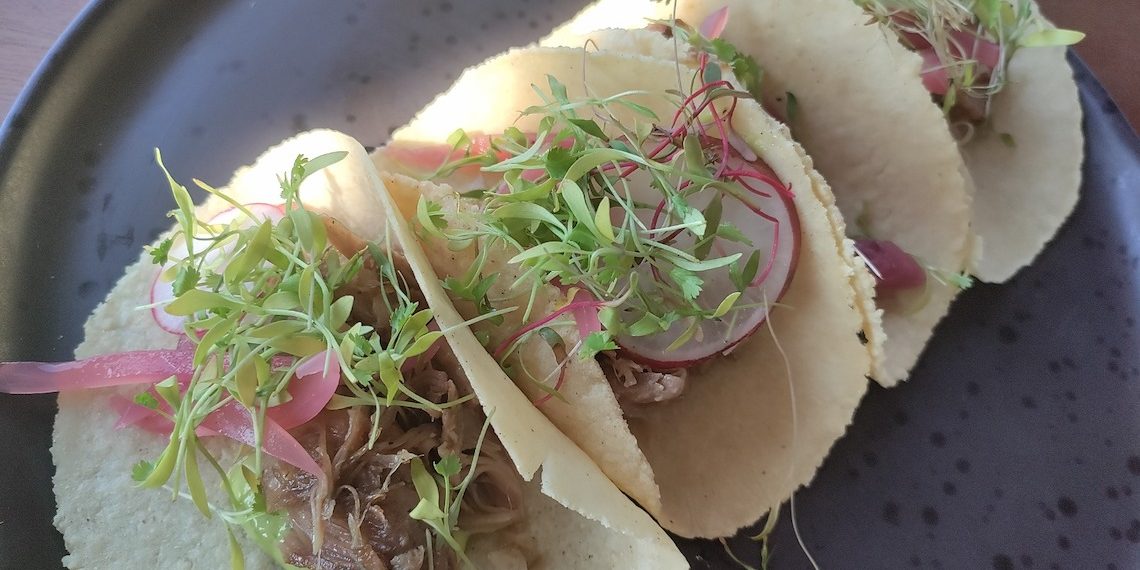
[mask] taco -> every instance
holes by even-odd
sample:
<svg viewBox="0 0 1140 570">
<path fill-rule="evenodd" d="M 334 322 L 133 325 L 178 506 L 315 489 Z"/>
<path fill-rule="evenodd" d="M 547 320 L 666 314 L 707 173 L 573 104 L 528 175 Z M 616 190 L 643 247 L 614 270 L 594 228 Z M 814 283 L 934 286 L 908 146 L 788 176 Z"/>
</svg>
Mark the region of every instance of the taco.
<svg viewBox="0 0 1140 570">
<path fill-rule="evenodd" d="M 941 107 L 959 144 L 976 189 L 972 226 L 983 242 L 983 253 L 973 273 L 986 282 L 1003 282 L 1030 263 L 1052 238 L 1077 203 L 1084 149 L 1079 96 L 1072 70 L 1065 59 L 1066 47 L 1082 40 L 1083 33 L 1055 28 L 1041 13 L 1034 0 L 1001 0 L 962 2 L 955 0 L 854 0 L 883 28 L 896 35 L 903 46 L 923 56 L 922 81 L 936 103 Z"/>
<path fill-rule="evenodd" d="M 601 49 L 631 50 L 668 59 L 708 51 L 756 80 L 753 87 L 769 111 L 784 118 L 835 188 L 838 202 L 860 244 L 860 250 L 880 279 L 878 290 L 889 342 L 874 377 L 888 387 L 907 375 L 958 287 L 969 286 L 963 268 L 986 281 L 1003 281 L 1032 260 L 1065 219 L 1076 202 L 1082 156 L 1080 111 L 1075 84 L 1060 47 L 1016 50 L 1017 46 L 1071 41 L 1080 36 L 1049 28 L 1030 1 L 984 3 L 934 2 L 856 1 L 902 37 L 902 45 L 890 39 L 895 33 L 867 23 L 869 17 L 844 0 L 811 0 L 804 2 L 680 1 L 675 4 L 640 1 L 595 3 L 543 41 L 550 45 L 581 45 L 588 36 Z M 932 90 L 957 138 L 970 175 L 962 180 L 949 170 L 963 166 L 952 157 L 944 123 L 928 105 Z M 673 32 L 675 17 L 692 25 L 707 24 L 697 31 L 681 23 L 687 41 L 679 45 L 664 36 Z M 915 256 L 930 275 L 914 273 L 910 257 Z M 967 218 L 976 243 L 971 250 L 964 224 Z M 963 190 L 973 195 L 973 207 L 962 198 Z"/>
<path fill-rule="evenodd" d="M 593 568 L 597 567 L 682 568 L 687 564 L 659 526 L 607 480 L 594 463 L 533 408 L 484 353 L 482 361 L 464 355 L 465 324 L 430 287 L 436 280 L 419 256 L 402 249 L 404 230 L 387 226 L 383 189 L 362 146 L 333 131 L 312 131 L 274 147 L 196 209 L 185 189 L 171 179 L 178 225 L 147 250 L 88 320 L 77 362 L 59 365 L 8 363 L 0 365 L 0 392 L 61 392 L 53 446 L 59 527 L 70 553 L 63 563 L 72 568 L 254 567 L 363 568 Z M 153 312 L 135 308 L 154 300 Z"/>
<path fill-rule="evenodd" d="M 844 432 L 867 385 L 871 354 L 860 337 L 865 326 L 854 288 L 872 278 L 854 255 L 829 189 L 785 127 L 765 114 L 726 74 L 630 54 L 561 48 L 532 48 L 506 53 L 471 69 L 373 155 L 385 183 L 462 315 L 470 319 L 506 307 L 516 311 L 472 325 L 487 350 L 551 421 L 578 443 L 622 489 L 646 507 L 668 529 L 683 536 L 726 537 L 779 505 L 812 477 L 835 440 Z"/>
</svg>

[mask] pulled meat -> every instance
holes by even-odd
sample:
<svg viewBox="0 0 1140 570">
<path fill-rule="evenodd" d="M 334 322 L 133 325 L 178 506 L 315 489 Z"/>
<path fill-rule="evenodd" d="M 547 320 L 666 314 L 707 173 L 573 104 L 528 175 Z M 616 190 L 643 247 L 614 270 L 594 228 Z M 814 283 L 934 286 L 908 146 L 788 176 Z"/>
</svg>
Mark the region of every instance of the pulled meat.
<svg viewBox="0 0 1140 570">
<path fill-rule="evenodd" d="M 410 461 L 419 456 L 428 467 L 444 456 L 458 456 L 462 470 L 450 483 L 457 488 L 476 460 L 475 475 L 462 498 L 459 525 L 468 535 L 502 531 L 521 518 L 521 480 L 505 451 L 492 432 L 486 435 L 476 459 L 474 451 L 486 419 L 475 400 L 444 406 L 472 393 L 468 377 L 443 340 L 435 354 L 403 372 L 407 388 L 426 400 L 441 405 L 441 410 L 424 410 L 395 406 L 380 409 L 378 438 L 370 448 L 367 441 L 373 428 L 372 407 L 358 406 L 342 410 L 327 410 L 291 433 L 322 468 L 326 483 L 306 472 L 281 462 L 265 470 L 261 480 L 268 510 L 287 513 L 291 524 L 281 550 L 287 563 L 320 570 L 415 570 L 426 567 L 429 558 L 436 569 L 458 568 L 457 554 L 442 540 L 434 537 L 429 545 L 429 526 L 408 516 L 421 500 L 411 480 Z M 390 316 L 383 295 L 393 295 L 378 277 L 376 261 L 365 253 L 363 267 L 355 279 L 336 292 L 354 296 L 353 320 L 373 325 L 382 336 L 390 334 Z M 365 243 L 327 216 L 325 223 L 330 242 L 348 258 L 365 247 Z M 390 259 L 397 273 L 406 278 L 411 298 L 426 307 L 404 256 L 393 253 Z"/>
<path fill-rule="evenodd" d="M 636 362 L 620 356 L 616 352 L 608 351 L 599 355 L 599 362 L 619 402 L 627 414 L 635 413 L 637 407 L 663 402 L 677 398 L 684 392 L 687 380 L 687 371 L 683 369 L 656 371 Z"/>
<path fill-rule="evenodd" d="M 355 407 L 347 410 L 327 411 L 293 432 L 299 441 L 321 465 L 330 484 L 327 488 L 316 477 L 283 463 L 265 471 L 263 486 L 268 508 L 273 511 L 287 511 L 292 524 L 282 548 L 288 563 L 321 570 L 358 569 L 421 568 L 426 548 L 426 525 L 407 516 L 420 499 L 411 481 L 408 461 L 420 453 L 427 453 L 439 436 L 438 427 L 430 423 L 403 429 L 396 420 L 391 422 L 373 450 L 366 447 L 371 421 L 365 407 Z M 456 555 L 441 541 L 435 541 L 435 568 L 456 568 Z"/>
<path fill-rule="evenodd" d="M 389 332 L 391 315 L 388 308 L 394 300 L 394 293 L 388 283 L 382 283 L 379 274 L 379 268 L 375 259 L 367 252 L 368 244 L 349 230 L 333 217 L 322 216 L 329 243 L 345 258 L 350 258 L 363 251 L 361 270 L 353 280 L 337 289 L 336 296 L 351 295 L 354 299 L 353 308 L 350 314 L 350 321 L 368 323 L 374 325 L 382 334 Z M 419 289 L 413 286 L 415 282 L 410 264 L 401 251 L 383 251 L 389 259 L 397 275 L 403 277 L 407 284 L 411 298 L 421 309 L 428 306 Z"/>
</svg>

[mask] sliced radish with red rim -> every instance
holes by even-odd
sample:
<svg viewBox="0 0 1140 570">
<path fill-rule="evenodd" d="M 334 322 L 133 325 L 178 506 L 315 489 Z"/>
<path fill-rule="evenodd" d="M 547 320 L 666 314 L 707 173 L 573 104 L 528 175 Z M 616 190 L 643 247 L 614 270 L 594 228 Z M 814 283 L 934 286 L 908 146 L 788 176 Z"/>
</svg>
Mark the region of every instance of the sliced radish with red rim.
<svg viewBox="0 0 1140 570">
<path fill-rule="evenodd" d="M 155 322 L 163 329 L 174 334 L 184 334 L 183 327 L 186 318 L 167 313 L 164 308 L 166 304 L 174 300 L 173 274 L 168 275 L 175 264 L 168 262 L 157 273 L 152 284 L 150 299 L 152 305 L 151 312 Z M 243 206 L 257 218 L 257 222 L 266 221 L 277 222 L 285 216 L 283 206 L 264 203 L 254 203 Z M 247 227 L 255 222 L 238 208 L 228 208 L 206 222 L 212 225 L 228 224 L 241 217 L 241 227 Z M 220 272 L 225 266 L 225 254 L 232 249 L 233 243 L 227 243 L 207 254 L 206 265 L 216 265 L 213 270 Z M 184 238 L 180 236 L 172 245 L 168 256 L 175 259 L 183 259 L 188 253 Z M 203 249 L 212 244 L 211 240 L 195 237 L 195 245 Z"/>
<path fill-rule="evenodd" d="M 780 299 L 789 286 L 798 260 L 800 240 L 799 220 L 792 197 L 766 165 L 759 161 L 747 163 L 733 151 L 727 161 L 725 170 L 743 178 L 743 173 L 753 173 L 744 180 L 751 188 L 739 196 L 707 187 L 687 199 L 691 207 L 704 211 L 718 196 L 722 201 L 721 221 L 733 224 L 751 241 L 751 246 L 718 238 L 709 256 L 722 257 L 740 253 L 742 266 L 754 250 L 761 252 L 757 277 L 742 291 L 734 309 L 721 318 L 704 319 L 688 341 L 670 350 L 670 346 L 682 336 L 691 325 L 689 320 L 683 319 L 673 324 L 669 330 L 648 336 L 621 336 L 617 340 L 627 358 L 658 370 L 686 368 L 708 360 L 731 349 L 755 332 L 765 321 L 772 305 Z M 698 273 L 705 284 L 696 301 L 703 308 L 712 312 L 724 299 L 737 290 L 730 277 L 730 270 L 726 267 Z M 631 184 L 631 189 L 636 189 L 635 200 L 656 203 L 660 201 L 660 192 L 646 184 Z M 671 245 L 685 251 L 693 251 L 696 240 L 689 232 L 678 234 Z M 638 271 L 643 279 L 655 278 L 647 269 Z M 653 216 L 642 217 L 644 222 Z"/>
</svg>

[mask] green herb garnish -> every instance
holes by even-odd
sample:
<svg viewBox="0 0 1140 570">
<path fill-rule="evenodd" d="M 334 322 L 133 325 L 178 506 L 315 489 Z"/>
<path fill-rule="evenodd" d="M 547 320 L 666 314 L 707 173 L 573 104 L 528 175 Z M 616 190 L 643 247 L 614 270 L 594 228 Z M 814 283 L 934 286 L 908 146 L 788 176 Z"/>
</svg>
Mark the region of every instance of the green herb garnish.
<svg viewBox="0 0 1140 570">
<path fill-rule="evenodd" d="M 747 203 L 755 180 L 723 165 L 733 151 L 724 140 L 712 136 L 714 129 L 727 126 L 735 99 L 751 95 L 733 88 L 729 80 L 708 74 L 711 64 L 696 73 L 694 93 L 623 93 L 603 98 L 569 99 L 565 86 L 556 78 L 548 76 L 546 89 L 533 86 L 544 103 L 524 110 L 522 115 L 538 117 L 536 133 L 525 135 L 515 129 L 491 138 L 486 151 L 476 156 L 469 142 L 474 138 L 461 130 L 450 137 L 453 155 L 462 156 L 439 167 L 438 176 L 477 163 L 483 172 L 500 176 L 498 187 L 469 192 L 482 201 L 482 211 L 458 223 L 442 221 L 444 207 L 428 198 L 421 198 L 417 217 L 423 232 L 465 245 L 479 242 L 480 253 L 466 274 L 444 280 L 453 295 L 476 303 L 483 312 L 491 307 L 484 301 L 494 275 L 485 275 L 485 254 L 491 247 L 505 247 L 515 251 L 510 261 L 527 269 L 513 287 L 530 287 L 533 304 L 535 288 L 547 282 L 586 292 L 592 312 L 614 309 L 604 324 L 604 334 L 590 334 L 577 349 L 589 356 L 617 348 L 613 338 L 623 335 L 646 336 L 661 333 L 683 320 L 699 323 L 742 308 L 733 304 L 743 289 L 752 285 L 765 251 L 717 254 L 729 243 L 750 244 L 737 227 L 721 220 L 721 201 L 728 197 Z M 703 294 L 708 280 L 719 270 L 738 275 L 736 290 L 713 299 Z M 672 125 L 633 99 L 633 95 L 665 97 L 678 110 Z M 493 352 L 500 358 L 525 335 L 515 335 Z M 535 333 L 553 319 L 528 324 L 527 334 Z M 653 202 L 638 186 L 651 188 Z M 532 304 L 526 305 L 524 318 L 534 311 Z"/>
<path fill-rule="evenodd" d="M 141 487 L 168 487 L 175 496 L 188 496 L 206 517 L 218 516 L 229 527 L 233 566 L 241 568 L 243 557 L 233 531 L 240 530 L 283 566 L 279 545 L 289 524 L 285 515 L 268 512 L 260 486 L 266 411 L 281 401 L 301 359 L 325 354 L 325 366 L 339 369 L 342 385 L 349 394 L 335 394 L 330 409 L 364 405 L 372 409 L 372 426 L 367 445 L 371 447 L 379 435 L 381 412 L 395 406 L 437 411 L 468 401 L 471 395 L 438 405 L 422 397 L 404 385 L 403 363 L 423 355 L 445 334 L 430 325 L 434 315 L 412 298 L 403 276 L 396 271 L 392 251 L 367 243 L 357 251 L 339 252 L 330 242 L 324 217 L 305 208 L 298 193 L 304 179 L 344 158 L 342 151 L 312 158 L 298 157 L 289 172 L 278 178 L 284 203 L 280 222 L 263 219 L 222 192 L 196 180 L 198 187 L 232 204 L 241 213 L 232 223 L 212 224 L 197 218 L 188 191 L 169 174 L 156 150 L 156 156 L 179 207 L 170 214 L 178 223 L 173 237 L 148 250 L 156 263 L 168 265 L 164 273 L 173 277 L 175 297 L 164 309 L 174 315 L 184 316 L 186 337 L 194 346 L 194 373 L 189 379 L 168 378 L 134 400 L 174 423 L 168 445 L 154 461 L 139 462 L 131 475 Z M 227 470 L 201 442 L 195 432 L 210 415 L 223 407 L 236 405 L 249 415 L 255 442 L 249 455 Z M 348 323 L 355 298 L 337 291 L 363 273 L 370 272 L 390 320 L 385 331 L 362 323 Z M 219 478 L 231 504 L 223 508 L 208 502 L 201 462 Z M 462 543 L 454 540 L 459 504 L 448 505 L 449 524 L 435 530 L 462 555 Z M 183 244 L 184 256 L 175 258 L 176 244 Z"/>
<path fill-rule="evenodd" d="M 1085 38 L 1082 32 L 1054 28 L 1038 14 L 1031 0 L 853 0 L 877 21 L 900 35 L 902 40 L 916 50 L 932 49 L 950 78 L 950 87 L 943 99 L 943 108 L 948 113 L 968 97 L 981 101 L 984 116 L 988 116 L 991 98 L 1003 89 L 1008 80 L 1008 65 L 1018 50 L 1024 48 L 1073 45 Z"/>
</svg>

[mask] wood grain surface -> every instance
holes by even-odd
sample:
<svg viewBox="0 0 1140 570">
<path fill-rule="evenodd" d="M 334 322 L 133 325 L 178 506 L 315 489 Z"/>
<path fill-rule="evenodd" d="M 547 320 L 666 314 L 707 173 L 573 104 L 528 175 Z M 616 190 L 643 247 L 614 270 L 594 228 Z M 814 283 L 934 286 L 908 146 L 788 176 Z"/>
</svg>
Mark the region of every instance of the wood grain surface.
<svg viewBox="0 0 1140 570">
<path fill-rule="evenodd" d="M 1039 0 L 1045 14 L 1060 26 L 1085 31 L 1089 36 L 1077 49 L 1121 107 L 1133 126 L 1140 126 L 1140 73 L 1135 72 L 1140 65 L 1140 0 Z M 82 0 L 0 0 L 0 116 L 6 115 L 24 85 L 43 56 L 86 2 Z"/>
</svg>

